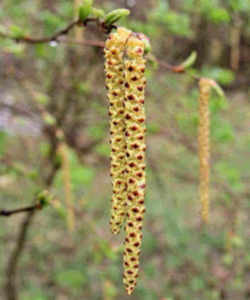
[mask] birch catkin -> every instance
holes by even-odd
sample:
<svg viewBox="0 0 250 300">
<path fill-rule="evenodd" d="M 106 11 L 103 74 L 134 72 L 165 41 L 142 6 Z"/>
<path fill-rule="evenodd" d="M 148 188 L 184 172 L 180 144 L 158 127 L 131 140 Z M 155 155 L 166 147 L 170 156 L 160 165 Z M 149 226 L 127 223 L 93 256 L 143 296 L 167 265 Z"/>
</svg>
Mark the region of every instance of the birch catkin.
<svg viewBox="0 0 250 300">
<path fill-rule="evenodd" d="M 145 152 L 146 148 L 145 143 L 145 121 L 144 98 L 144 93 L 146 82 L 144 74 L 145 70 L 145 59 L 143 58 L 144 50 L 144 42 L 135 35 L 131 35 L 128 40 L 126 46 L 125 73 L 125 112 L 127 151 L 126 149 L 127 165 L 126 169 L 127 179 L 127 212 L 126 233 L 124 255 L 123 259 L 124 263 L 124 283 L 128 294 L 132 293 L 136 285 L 136 280 L 138 276 L 139 266 L 139 257 L 142 238 L 142 228 L 143 216 L 145 211 L 144 198 L 146 184 L 145 179 Z"/>
<path fill-rule="evenodd" d="M 210 134 L 210 129 L 209 106 L 209 101 L 211 90 L 211 80 L 205 78 L 201 78 L 199 82 L 199 118 L 198 141 L 199 152 L 200 170 L 200 189 L 199 187 L 201 206 L 201 217 L 203 222 L 207 224 L 209 217 L 209 188 L 210 166 L 210 140 L 209 142 Z"/>
<path fill-rule="evenodd" d="M 124 50 L 125 44 L 131 32 L 124 28 L 118 28 L 117 32 L 111 34 L 107 40 L 105 46 L 105 57 L 106 87 L 108 91 L 109 106 L 110 126 L 111 161 L 111 171 L 113 191 L 112 200 L 112 206 L 110 223 L 112 232 L 115 234 L 119 233 L 121 227 L 124 221 L 126 212 L 125 213 L 126 197 L 127 196 L 126 187 L 127 187 L 125 170 L 126 166 L 126 160 L 125 153 L 126 149 L 125 130 L 125 123 L 124 119 L 125 111 L 124 99 L 125 95 L 124 86 L 124 64 L 123 60 L 124 56 Z"/>
<path fill-rule="evenodd" d="M 70 232 L 73 232 L 75 227 L 75 218 L 73 204 L 73 200 L 71 180 L 69 153 L 69 149 L 65 143 L 61 142 L 58 147 L 58 153 L 61 157 L 61 163 L 62 177 L 64 189 L 66 203 L 67 209 L 67 222 L 68 228 Z"/>
</svg>

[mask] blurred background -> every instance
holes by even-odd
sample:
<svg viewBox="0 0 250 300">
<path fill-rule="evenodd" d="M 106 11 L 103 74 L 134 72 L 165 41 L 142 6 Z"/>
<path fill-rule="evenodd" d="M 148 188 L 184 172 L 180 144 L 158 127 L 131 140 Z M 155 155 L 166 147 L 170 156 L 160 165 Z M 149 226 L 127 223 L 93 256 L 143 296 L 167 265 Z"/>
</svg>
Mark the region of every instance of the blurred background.
<svg viewBox="0 0 250 300">
<path fill-rule="evenodd" d="M 0 219 L 0 299 L 15 300 L 74 300 L 84 299 L 123 300 L 127 299 L 150 300 L 243 300 L 250 299 L 250 193 L 249 189 L 250 167 L 250 0 L 154 0 L 95 1 L 95 5 L 106 10 L 123 7 L 130 9 L 131 15 L 119 24 L 149 35 L 155 57 L 160 62 L 178 65 L 195 49 L 199 55 L 193 68 L 186 74 L 174 74 L 156 64 L 149 63 L 147 73 L 148 83 L 146 101 L 148 135 L 146 212 L 140 274 L 137 288 L 132 296 L 127 296 L 122 283 L 122 242 L 125 235 L 112 236 L 108 225 L 110 212 L 111 184 L 109 173 L 109 136 L 106 91 L 104 87 L 103 48 L 85 45 L 84 40 L 103 42 L 106 36 L 91 25 L 86 29 L 79 28 L 51 43 L 27 44 L 0 37 L 0 209 L 13 209 L 33 204 L 36 191 L 49 188 L 54 197 L 50 205 L 32 215 L 26 213 Z M 27 35 L 33 37 L 48 36 L 72 22 L 78 4 L 77 0 L 32 1 L 28 0 L 0 0 L 0 32 L 6 28 L 15 37 Z M 210 104 L 211 118 L 211 219 L 208 227 L 200 227 L 198 189 L 199 163 L 197 154 L 198 96 L 197 82 L 191 75 L 212 77 L 225 91 L 226 99 L 213 93 Z M 18 252 L 18 262 L 14 261 Z"/>
</svg>

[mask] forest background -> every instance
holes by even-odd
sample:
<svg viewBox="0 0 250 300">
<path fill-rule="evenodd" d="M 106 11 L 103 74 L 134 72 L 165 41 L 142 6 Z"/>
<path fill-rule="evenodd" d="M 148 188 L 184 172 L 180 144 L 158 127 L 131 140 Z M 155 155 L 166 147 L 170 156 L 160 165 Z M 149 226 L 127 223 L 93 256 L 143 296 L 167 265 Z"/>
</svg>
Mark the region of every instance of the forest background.
<svg viewBox="0 0 250 300">
<path fill-rule="evenodd" d="M 147 117 L 147 179 L 146 212 L 141 268 L 138 286 L 130 299 L 160 300 L 245 300 L 250 299 L 250 194 L 249 190 L 250 106 L 250 0 L 158 0 L 96 1 L 94 5 L 107 11 L 122 7 L 130 9 L 131 15 L 119 23 L 135 31 L 144 33 L 150 38 L 156 62 L 148 64 L 146 105 Z M 54 40 L 39 43 L 19 42 L 20 37 L 27 36 L 35 38 L 49 36 L 68 25 L 74 19 L 77 2 L 66 0 L 43 1 L 19 0 L 0 0 L 0 210 L 10 210 L 37 204 L 37 193 L 48 189 L 52 196 L 51 203 L 41 210 L 37 209 L 0 218 L 0 299 L 43 300 L 89 299 L 120 300 L 129 299 L 122 285 L 122 236 L 112 236 L 109 226 L 111 183 L 109 175 L 109 134 L 102 44 L 107 36 L 91 23 L 86 29 L 78 27 Z M 200 227 L 198 187 L 199 165 L 197 153 L 198 85 L 194 75 L 210 77 L 218 82 L 224 90 L 226 98 L 213 93 L 210 103 L 211 122 L 211 216 L 209 225 Z M 175 73 L 165 66 L 180 64 L 193 51 L 197 51 L 197 61 L 187 73 Z M 5 38 L 6 28 L 12 38 Z"/>
</svg>

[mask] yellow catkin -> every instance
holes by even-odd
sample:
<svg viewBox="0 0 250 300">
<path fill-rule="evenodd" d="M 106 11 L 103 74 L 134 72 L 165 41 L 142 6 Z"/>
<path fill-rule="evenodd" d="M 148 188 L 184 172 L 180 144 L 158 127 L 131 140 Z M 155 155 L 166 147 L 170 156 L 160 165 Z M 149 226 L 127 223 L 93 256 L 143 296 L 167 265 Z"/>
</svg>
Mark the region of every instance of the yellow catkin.
<svg viewBox="0 0 250 300">
<path fill-rule="evenodd" d="M 123 281 L 129 295 L 132 293 L 136 285 L 139 269 L 139 257 L 142 240 L 142 227 L 144 212 L 145 214 L 144 197 L 146 184 L 145 173 L 145 152 L 146 148 L 145 143 L 145 121 L 144 94 L 146 82 L 145 75 L 145 59 L 143 58 L 144 52 L 144 42 L 134 34 L 128 40 L 126 45 L 125 72 L 125 104 L 126 114 L 125 112 L 127 151 L 126 149 L 127 165 L 126 171 L 127 175 L 127 214 L 125 246 L 123 260 L 124 270 Z"/>
<path fill-rule="evenodd" d="M 62 179 L 65 193 L 65 197 L 67 209 L 67 223 L 69 231 L 74 231 L 75 225 L 75 219 L 73 207 L 73 201 L 72 190 L 70 174 L 70 168 L 69 153 L 67 145 L 63 142 L 62 141 L 59 145 L 58 150 L 58 154 L 60 155 L 61 159 Z"/>
<path fill-rule="evenodd" d="M 211 80 L 205 78 L 201 78 L 199 82 L 199 117 L 198 140 L 199 153 L 200 169 L 200 189 L 199 187 L 201 206 L 201 217 L 203 222 L 207 224 L 209 217 L 209 188 L 210 166 L 210 140 L 209 142 L 210 136 L 210 129 L 209 106 L 209 101 L 211 90 Z"/>
<path fill-rule="evenodd" d="M 106 42 L 105 47 L 105 61 L 106 83 L 106 87 L 108 91 L 109 106 L 110 126 L 111 161 L 111 172 L 113 192 L 112 199 L 111 220 L 110 218 L 111 231 L 115 234 L 119 233 L 121 227 L 124 222 L 126 215 L 125 206 L 127 193 L 126 190 L 126 173 L 125 175 L 126 162 L 125 151 L 126 151 L 125 128 L 125 123 L 124 118 L 125 112 L 124 99 L 125 95 L 124 88 L 124 65 L 123 61 L 124 57 L 124 48 L 131 31 L 121 27 L 114 33 L 111 33 Z"/>
</svg>

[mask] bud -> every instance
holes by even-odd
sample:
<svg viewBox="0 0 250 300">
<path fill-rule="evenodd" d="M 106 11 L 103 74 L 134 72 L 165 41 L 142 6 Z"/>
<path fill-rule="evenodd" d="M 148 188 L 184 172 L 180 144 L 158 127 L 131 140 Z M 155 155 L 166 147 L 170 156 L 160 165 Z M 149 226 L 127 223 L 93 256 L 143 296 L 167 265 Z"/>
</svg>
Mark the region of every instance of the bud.
<svg viewBox="0 0 250 300">
<path fill-rule="evenodd" d="M 137 36 L 141 39 L 139 40 L 142 40 L 144 44 L 144 54 L 146 54 L 150 53 L 152 49 L 151 44 L 149 38 L 145 35 L 141 33 Z"/>
<path fill-rule="evenodd" d="M 111 26 L 112 25 L 116 22 L 123 17 L 125 17 L 129 15 L 130 13 L 131 12 L 127 9 L 117 9 L 115 10 L 114 10 L 109 13 L 105 16 L 104 22 L 107 26 Z"/>
<path fill-rule="evenodd" d="M 102 18 L 106 15 L 105 14 L 104 10 L 95 8 L 92 8 L 92 15 L 97 18 Z"/>
<path fill-rule="evenodd" d="M 83 0 L 83 2 L 81 6 L 80 4 L 79 11 L 79 21 L 80 19 L 83 23 L 86 20 L 91 13 L 92 11 L 93 0 Z"/>
<path fill-rule="evenodd" d="M 40 191 L 42 192 L 38 193 L 37 198 L 38 204 L 39 204 L 41 208 L 45 206 L 49 205 L 50 202 L 52 198 L 48 191 L 47 190 L 43 190 L 45 191 Z"/>
<path fill-rule="evenodd" d="M 195 63 L 197 56 L 197 55 L 196 51 L 193 51 L 190 55 L 180 66 L 184 69 L 186 69 L 190 67 Z"/>
</svg>

